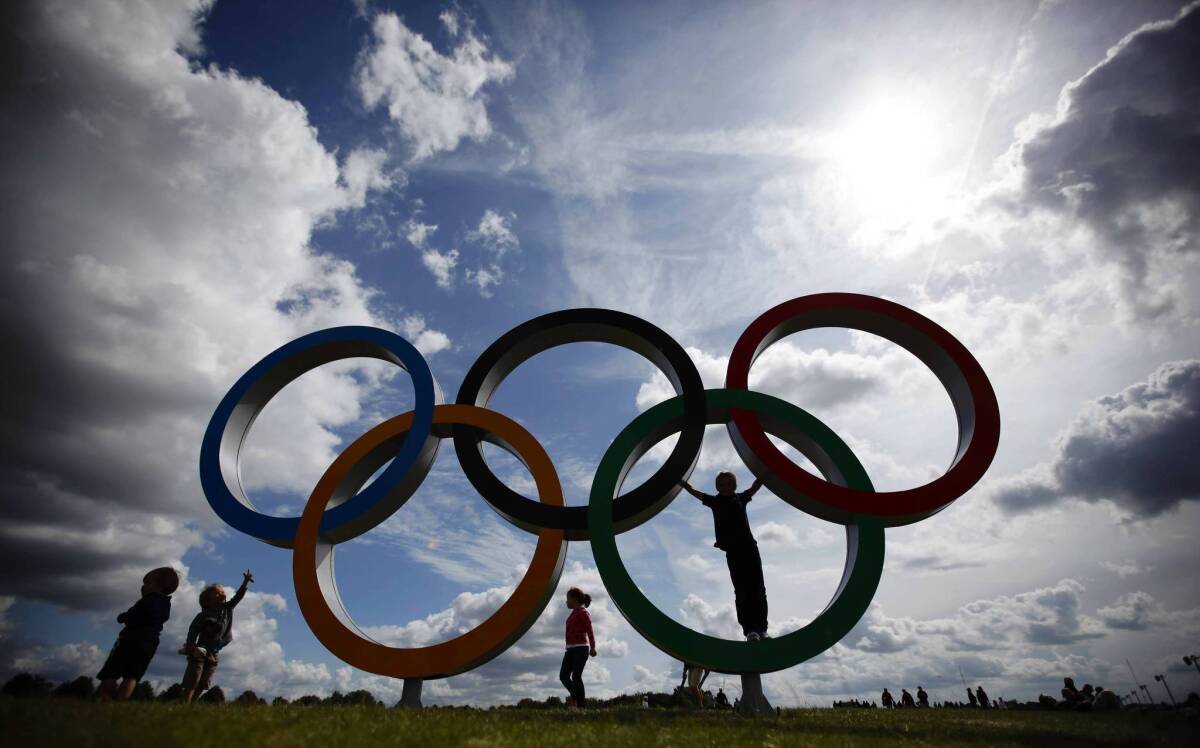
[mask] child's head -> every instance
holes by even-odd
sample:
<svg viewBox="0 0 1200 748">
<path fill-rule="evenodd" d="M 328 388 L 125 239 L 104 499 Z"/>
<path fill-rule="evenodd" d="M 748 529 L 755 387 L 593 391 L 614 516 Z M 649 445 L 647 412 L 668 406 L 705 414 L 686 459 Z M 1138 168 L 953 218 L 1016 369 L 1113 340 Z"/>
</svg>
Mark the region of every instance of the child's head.
<svg viewBox="0 0 1200 748">
<path fill-rule="evenodd" d="M 718 473 L 715 479 L 715 485 L 718 493 L 725 494 L 732 493 L 736 490 L 737 482 L 735 475 L 727 471 L 723 471 Z"/>
<path fill-rule="evenodd" d="M 180 579 L 177 571 L 170 567 L 160 567 L 150 571 L 144 576 L 141 591 L 143 595 L 155 592 L 170 595 L 177 589 Z"/>
<path fill-rule="evenodd" d="M 226 595 L 222 587 L 217 584 L 212 584 L 204 588 L 199 596 L 200 607 L 204 609 L 218 607 L 224 603 L 226 599 Z"/>
<path fill-rule="evenodd" d="M 591 596 L 576 587 L 571 587 L 566 594 L 566 601 L 567 607 L 573 609 L 581 606 L 585 608 L 590 607 Z"/>
</svg>

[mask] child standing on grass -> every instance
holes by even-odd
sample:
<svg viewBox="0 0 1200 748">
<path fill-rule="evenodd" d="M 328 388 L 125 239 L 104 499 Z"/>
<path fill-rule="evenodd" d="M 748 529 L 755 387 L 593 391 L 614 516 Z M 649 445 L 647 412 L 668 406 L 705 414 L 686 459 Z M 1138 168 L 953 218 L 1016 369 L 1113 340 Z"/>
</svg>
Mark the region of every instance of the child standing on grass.
<svg viewBox="0 0 1200 748">
<path fill-rule="evenodd" d="M 170 617 L 170 595 L 177 589 L 180 580 L 177 572 L 172 567 L 159 567 L 144 575 L 140 600 L 117 618 L 117 622 L 125 625 L 97 677 L 101 682 L 96 695 L 102 700 L 117 699 L 123 701 L 128 700 L 147 669 L 157 649 L 163 625 Z M 122 680 L 118 689 L 117 679 Z"/>
<path fill-rule="evenodd" d="M 181 698 L 185 703 L 191 703 L 194 697 L 208 689 L 219 662 L 218 652 L 232 641 L 232 611 L 244 597 L 249 583 L 254 580 L 249 568 L 244 573 L 242 582 L 232 599 L 227 601 L 222 586 L 215 584 L 208 586 L 200 593 L 199 600 L 202 610 L 195 617 L 189 629 L 186 643 L 180 652 L 187 655 L 187 667 L 183 678 Z"/>
<path fill-rule="evenodd" d="M 566 648 L 560 670 L 560 680 L 569 692 L 568 707 L 581 708 L 585 706 L 585 692 L 581 676 L 589 656 L 596 657 L 595 640 L 590 617 L 586 610 L 591 601 L 591 596 L 572 586 L 566 593 L 566 605 L 571 611 L 566 620 L 565 627 L 565 642 Z"/>
<path fill-rule="evenodd" d="M 746 506 L 763 483 L 756 479 L 747 491 L 736 493 L 737 481 L 732 472 L 718 473 L 715 480 L 717 495 L 703 494 L 684 481 L 679 485 L 713 511 L 716 546 L 725 552 L 732 583 L 734 588 L 737 619 L 748 642 L 767 637 L 767 601 L 760 554 L 748 522 Z"/>
</svg>

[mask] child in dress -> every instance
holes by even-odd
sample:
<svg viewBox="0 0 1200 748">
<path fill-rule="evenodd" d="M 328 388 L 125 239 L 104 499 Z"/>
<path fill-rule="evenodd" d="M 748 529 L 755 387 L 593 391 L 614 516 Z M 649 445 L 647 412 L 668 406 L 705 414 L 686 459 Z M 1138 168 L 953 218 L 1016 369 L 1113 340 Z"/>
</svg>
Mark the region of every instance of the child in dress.
<svg viewBox="0 0 1200 748">
<path fill-rule="evenodd" d="M 589 614 L 585 609 L 590 605 L 591 597 L 575 586 L 566 592 L 566 605 L 571 611 L 566 620 L 565 627 L 565 642 L 566 648 L 560 670 L 560 680 L 569 692 L 568 707 L 581 708 L 585 705 L 585 692 L 581 676 L 589 656 L 596 657 L 595 640 Z"/>
</svg>

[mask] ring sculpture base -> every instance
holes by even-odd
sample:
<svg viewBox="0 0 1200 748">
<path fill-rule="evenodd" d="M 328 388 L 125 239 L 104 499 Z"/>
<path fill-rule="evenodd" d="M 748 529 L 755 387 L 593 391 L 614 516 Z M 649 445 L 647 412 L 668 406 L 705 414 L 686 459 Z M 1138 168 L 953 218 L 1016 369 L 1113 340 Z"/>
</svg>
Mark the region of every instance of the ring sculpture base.
<svg viewBox="0 0 1200 748">
<path fill-rule="evenodd" d="M 763 693 L 760 673 L 746 673 L 741 675 L 742 692 L 737 710 L 738 715 L 750 717 L 759 716 L 775 716 L 776 712 Z"/>
<path fill-rule="evenodd" d="M 407 678 L 403 680 L 402 694 L 399 705 L 403 707 L 416 708 L 422 708 L 421 695 L 423 680 L 418 678 Z"/>
</svg>

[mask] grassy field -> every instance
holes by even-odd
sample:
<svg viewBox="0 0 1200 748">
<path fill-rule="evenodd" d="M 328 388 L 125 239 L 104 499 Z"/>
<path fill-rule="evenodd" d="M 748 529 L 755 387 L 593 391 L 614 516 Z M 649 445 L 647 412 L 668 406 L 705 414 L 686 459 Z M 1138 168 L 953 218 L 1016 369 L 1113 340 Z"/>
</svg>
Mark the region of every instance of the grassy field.
<svg viewBox="0 0 1200 748">
<path fill-rule="evenodd" d="M 1066 714 L 1037 712 L 830 710 L 785 710 L 780 718 L 747 720 L 723 713 L 622 709 L 577 713 L 563 711 L 426 709 L 418 711 L 379 707 L 221 706 L 148 703 L 106 704 L 60 700 L 0 700 L 0 731 L 7 746 L 67 745 L 74 746 L 144 745 L 219 746 L 311 746 L 408 745 L 525 746 L 677 746 L 902 745 L 973 746 L 1200 745 L 1200 720 L 1177 713 Z"/>
</svg>

